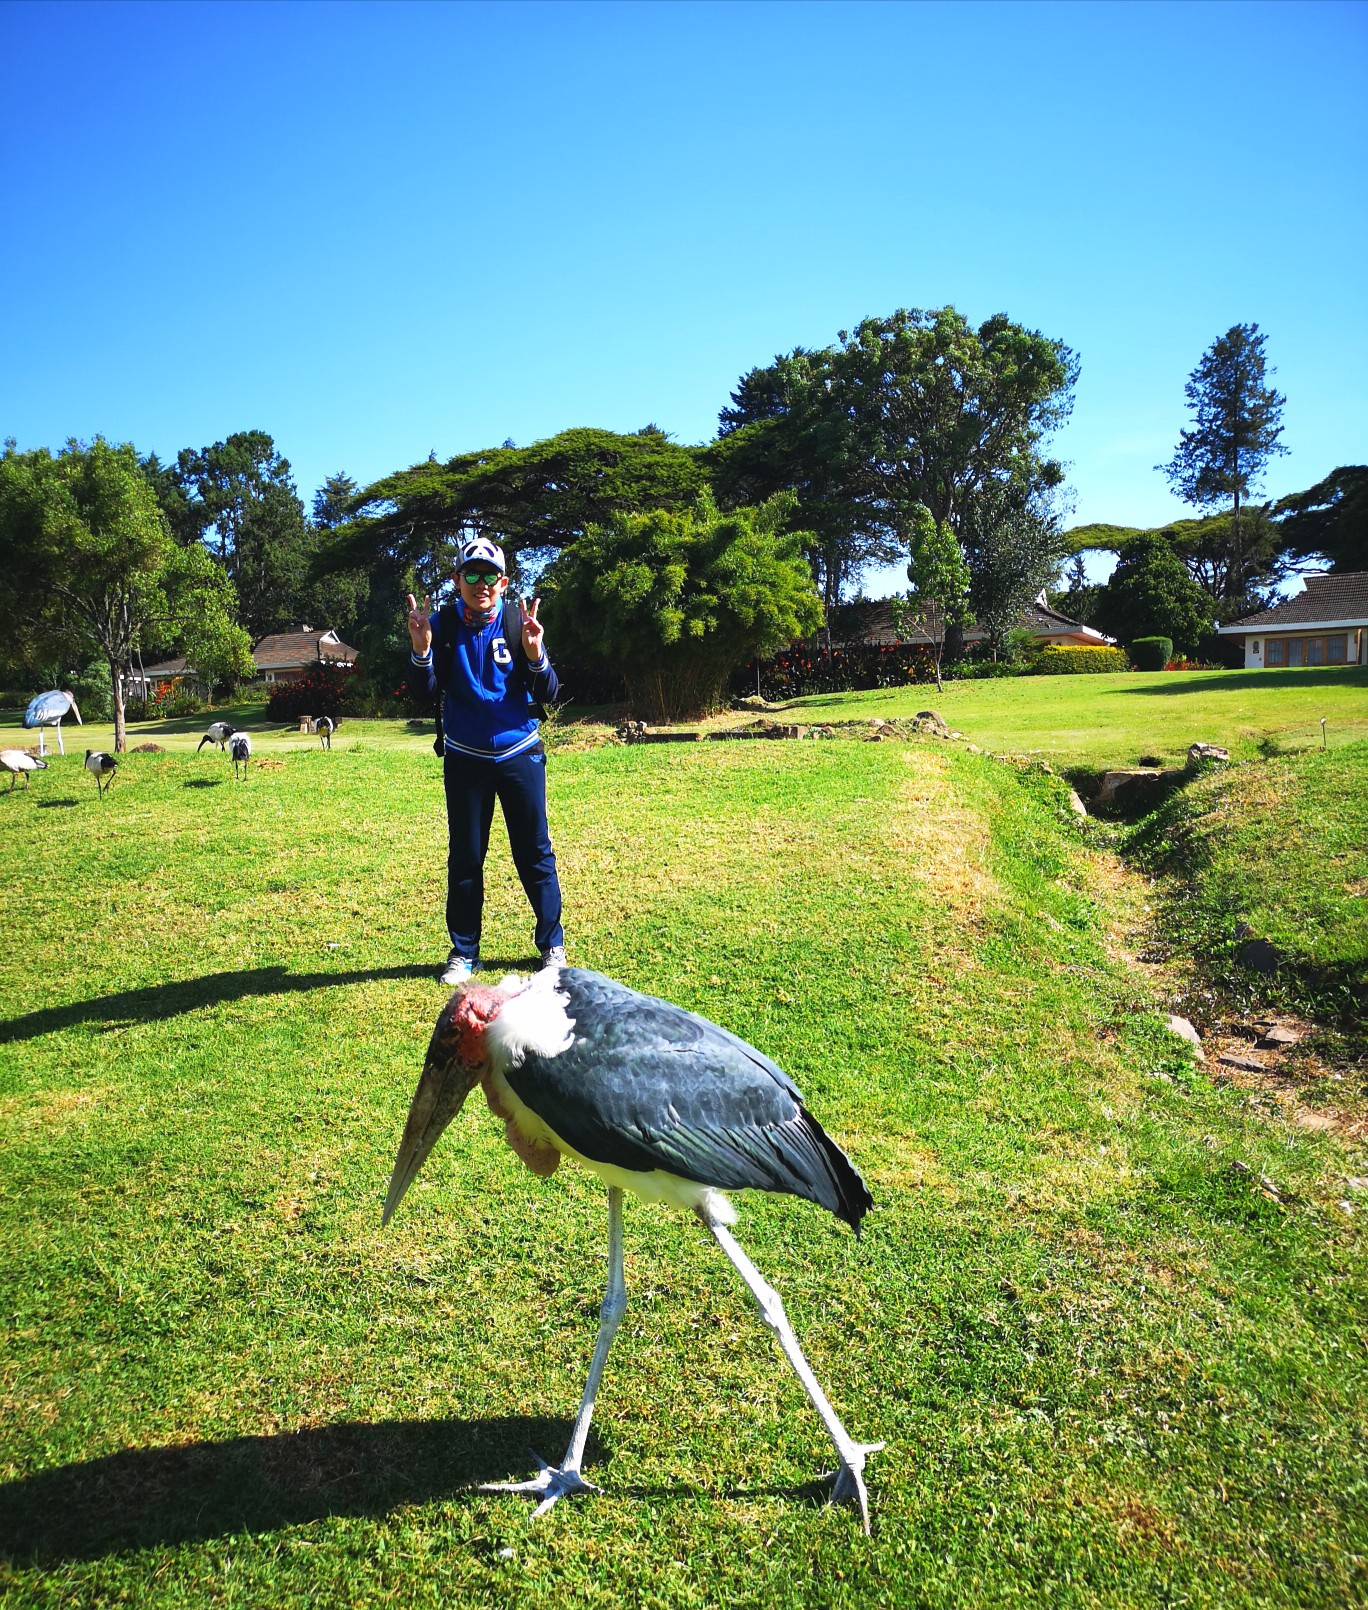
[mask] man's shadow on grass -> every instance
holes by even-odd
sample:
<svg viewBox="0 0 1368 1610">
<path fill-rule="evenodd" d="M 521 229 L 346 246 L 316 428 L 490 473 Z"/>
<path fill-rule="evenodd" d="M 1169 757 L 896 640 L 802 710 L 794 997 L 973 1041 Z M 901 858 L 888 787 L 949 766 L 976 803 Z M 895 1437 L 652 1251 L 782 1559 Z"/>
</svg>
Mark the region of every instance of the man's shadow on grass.
<svg viewBox="0 0 1368 1610">
<path fill-rule="evenodd" d="M 99 1024 L 104 1033 L 133 1024 L 151 1023 L 248 997 L 300 993 L 388 979 L 436 979 L 436 967 L 428 963 L 349 971 L 294 973 L 280 964 L 164 983 L 38 1010 L 0 1022 L 0 1044 L 26 1040 L 86 1023 Z M 483 966 L 493 979 L 507 972 L 526 972 L 540 966 L 537 958 L 490 958 Z M 438 985 L 438 998 L 445 1002 L 446 996 Z"/>
<path fill-rule="evenodd" d="M 0 1560 L 41 1569 L 137 1549 L 174 1547 L 243 1532 L 260 1534 L 332 1517 L 380 1517 L 398 1507 L 440 1501 L 485 1482 L 527 1479 L 533 1472 L 531 1448 L 553 1458 L 565 1448 L 572 1430 L 569 1419 L 515 1415 L 467 1420 L 351 1422 L 280 1434 L 170 1447 L 130 1449 L 0 1484 Z M 826 1495 L 824 1482 L 765 1488 L 767 1495 L 817 1504 Z M 619 1490 L 618 1497 L 635 1501 L 689 1498 L 693 1489 L 684 1486 Z M 584 1467 L 591 1480 L 613 1457 L 591 1433 Z"/>
<path fill-rule="evenodd" d="M 0 1022 L 0 1043 L 26 1040 L 86 1023 L 97 1023 L 106 1031 L 138 1023 L 150 1023 L 253 996 L 272 996 L 389 979 L 436 977 L 433 966 L 415 964 L 353 971 L 294 973 L 281 963 L 258 968 L 230 971 L 119 992 L 85 1001 L 41 1009 Z"/>
</svg>

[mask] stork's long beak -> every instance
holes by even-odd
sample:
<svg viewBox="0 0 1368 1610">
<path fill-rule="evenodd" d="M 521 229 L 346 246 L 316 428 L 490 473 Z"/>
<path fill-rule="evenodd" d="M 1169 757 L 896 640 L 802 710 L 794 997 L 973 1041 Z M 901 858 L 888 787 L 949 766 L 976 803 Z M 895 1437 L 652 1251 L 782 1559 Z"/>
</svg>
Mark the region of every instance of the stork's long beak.
<svg viewBox="0 0 1368 1610">
<path fill-rule="evenodd" d="M 382 1225 L 386 1225 L 441 1134 L 459 1111 L 478 1077 L 477 1070 L 467 1068 L 458 1062 L 447 1045 L 440 1043 L 444 1023 L 439 1020 L 409 1112 L 395 1162 L 382 1215 Z"/>
<path fill-rule="evenodd" d="M 70 713 L 75 716 L 78 725 L 83 723 L 75 702 L 72 698 L 70 705 Z"/>
</svg>

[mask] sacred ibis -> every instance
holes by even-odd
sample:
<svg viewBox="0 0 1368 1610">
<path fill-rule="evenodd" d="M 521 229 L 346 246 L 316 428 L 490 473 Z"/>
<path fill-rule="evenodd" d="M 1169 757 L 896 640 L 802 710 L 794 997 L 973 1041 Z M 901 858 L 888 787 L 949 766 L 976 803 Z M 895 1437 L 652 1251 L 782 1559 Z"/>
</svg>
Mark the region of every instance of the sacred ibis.
<svg viewBox="0 0 1368 1610">
<path fill-rule="evenodd" d="M 97 783 L 97 790 L 102 798 L 107 789 L 111 786 L 118 763 L 115 757 L 107 752 L 86 750 L 84 768 L 93 775 Z"/>
<path fill-rule="evenodd" d="M 214 721 L 208 726 L 197 748 L 197 754 L 206 742 L 216 743 L 222 753 L 227 741 L 232 738 L 237 730 L 229 723 L 222 721 Z"/>
<path fill-rule="evenodd" d="M 33 756 L 26 751 L 18 749 L 0 749 L 0 767 L 11 773 L 10 792 L 14 789 L 20 774 L 24 778 L 26 789 L 29 785 L 29 773 L 38 769 L 47 769 L 49 763 L 44 759 Z"/>
<path fill-rule="evenodd" d="M 241 776 L 245 778 L 252 748 L 250 735 L 245 732 L 235 732 L 228 741 L 228 749 L 234 766 L 235 778 L 239 775 L 239 764 L 241 767 Z"/>
<path fill-rule="evenodd" d="M 332 735 L 340 724 L 340 718 L 321 716 L 316 723 L 316 730 L 319 734 L 321 747 L 330 749 Z"/>
<path fill-rule="evenodd" d="M 867 1456 L 885 1445 L 856 1443 L 845 1431 L 802 1353 L 780 1301 L 727 1229 L 736 1216 L 721 1190 L 751 1188 L 792 1194 L 822 1205 L 857 1231 L 873 1200 L 858 1172 L 805 1107 L 795 1083 L 767 1056 L 708 1020 L 585 969 L 552 967 L 524 982 L 512 974 L 495 986 L 471 981 L 456 992 L 437 1019 L 391 1177 L 381 1222 L 388 1222 L 436 1141 L 477 1083 L 519 1157 L 538 1175 L 550 1175 L 565 1155 L 584 1165 L 609 1186 L 608 1279 L 591 1366 L 567 1453 L 557 1468 L 535 1456 L 541 1472 L 527 1482 L 491 1485 L 487 1490 L 526 1492 L 540 1499 L 534 1518 L 565 1494 L 596 1489 L 580 1472 L 596 1393 L 614 1334 L 626 1308 L 622 1242 L 622 1190 L 694 1212 L 740 1273 L 835 1444 L 839 1461 L 832 1496 L 856 1503 L 867 1534 L 868 1502 L 862 1473 Z"/>
<path fill-rule="evenodd" d="M 26 729 L 39 728 L 39 755 L 45 754 L 44 739 L 44 727 L 55 726 L 57 734 L 60 754 L 64 756 L 64 746 L 61 729 L 61 722 L 69 712 L 74 716 L 78 725 L 82 723 L 73 692 L 61 690 L 50 690 L 36 696 L 27 707 L 22 721 Z"/>
</svg>

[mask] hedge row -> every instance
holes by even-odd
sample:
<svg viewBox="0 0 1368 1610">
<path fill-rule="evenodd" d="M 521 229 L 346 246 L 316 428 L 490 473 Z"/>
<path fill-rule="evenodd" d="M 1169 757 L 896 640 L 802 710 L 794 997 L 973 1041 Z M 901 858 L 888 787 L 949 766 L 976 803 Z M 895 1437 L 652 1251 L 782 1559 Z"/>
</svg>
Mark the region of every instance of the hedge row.
<svg viewBox="0 0 1368 1610">
<path fill-rule="evenodd" d="M 1040 650 L 1033 669 L 1036 674 L 1049 675 L 1129 671 L 1130 663 L 1127 654 L 1119 647 L 1105 645 L 1051 646 Z"/>
</svg>

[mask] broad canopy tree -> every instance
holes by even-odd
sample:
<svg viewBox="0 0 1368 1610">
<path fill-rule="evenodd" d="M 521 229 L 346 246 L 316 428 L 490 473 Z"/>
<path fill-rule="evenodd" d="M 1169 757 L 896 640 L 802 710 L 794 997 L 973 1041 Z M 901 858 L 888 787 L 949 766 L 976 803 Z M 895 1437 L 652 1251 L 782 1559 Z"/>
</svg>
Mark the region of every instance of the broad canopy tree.
<svg viewBox="0 0 1368 1610">
<path fill-rule="evenodd" d="M 1324 566 L 1336 572 L 1368 571 L 1368 465 L 1341 466 L 1308 490 L 1284 497 L 1270 511 L 1279 521 L 1278 532 L 1290 560 Z"/>
<path fill-rule="evenodd" d="M 962 537 L 976 498 L 1007 484 L 1028 495 L 1060 484 L 1064 472 L 1043 450 L 1047 436 L 1068 416 L 1079 365 L 1068 347 L 997 314 L 974 329 L 952 306 L 929 311 L 904 310 L 839 333 L 838 345 L 816 352 L 797 351 L 743 377 L 720 421 L 719 439 L 710 452 L 720 497 L 735 499 L 792 489 L 798 496 L 798 520 L 817 534 L 812 556 L 830 609 L 844 584 L 863 563 L 909 551 L 905 513 L 920 505 Z"/>
<path fill-rule="evenodd" d="M 45 449 L 20 454 L 8 443 L 0 467 L 0 616 L 37 648 L 49 643 L 58 652 L 82 641 L 103 656 L 110 671 L 116 751 L 126 747 L 123 683 L 136 652 L 149 645 L 179 647 L 200 673 L 211 680 L 251 673 L 250 642 L 235 622 L 233 587 L 202 547 L 177 545 L 133 447 L 111 445 L 98 436 L 88 447 L 72 440 L 55 458 Z"/>
<path fill-rule="evenodd" d="M 629 700 L 653 721 L 675 720 L 717 707 L 732 672 L 748 659 L 767 654 L 815 630 L 821 621 L 820 604 L 803 554 L 800 534 L 790 531 L 792 498 L 779 496 L 756 508 L 721 512 L 706 491 L 690 510 L 620 514 L 605 525 L 592 525 L 560 554 L 542 577 L 548 637 L 555 637 L 558 656 L 621 673 Z"/>
<path fill-rule="evenodd" d="M 460 542 L 473 535 L 488 536 L 506 550 L 511 565 L 543 562 L 576 540 L 592 525 L 610 522 L 616 515 L 652 509 L 688 509 L 708 484 L 699 449 L 680 446 L 653 425 L 631 435 L 579 427 L 521 449 L 510 445 L 457 455 L 444 463 L 431 459 L 384 478 L 354 496 L 351 519 L 337 527 L 321 551 L 314 572 L 370 567 L 381 561 L 395 571 L 412 572 L 427 592 L 446 579 Z"/>
</svg>

